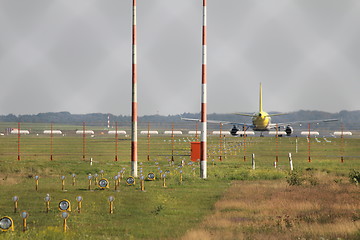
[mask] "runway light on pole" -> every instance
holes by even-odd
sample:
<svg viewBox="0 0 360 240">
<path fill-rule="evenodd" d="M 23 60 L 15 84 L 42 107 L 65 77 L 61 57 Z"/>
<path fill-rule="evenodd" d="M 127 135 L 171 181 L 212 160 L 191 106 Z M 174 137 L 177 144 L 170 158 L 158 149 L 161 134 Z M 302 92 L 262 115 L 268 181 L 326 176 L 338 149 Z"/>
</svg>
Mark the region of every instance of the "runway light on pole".
<svg viewBox="0 0 360 240">
<path fill-rule="evenodd" d="M 50 201 L 51 199 L 49 194 L 47 194 L 47 195 L 44 199 L 46 206 L 46 213 L 48 213 L 50 209 Z"/>
<path fill-rule="evenodd" d="M 15 195 L 12 199 L 14 202 L 14 213 L 16 213 L 18 208 L 18 202 L 19 198 L 16 196 Z"/>
<path fill-rule="evenodd" d="M 83 200 L 82 196 L 78 196 L 77 195 L 76 200 L 78 203 L 78 208 L 77 206 L 78 212 L 79 213 L 81 213 L 82 204 L 82 200 Z"/>
<path fill-rule="evenodd" d="M 166 184 L 166 174 L 164 174 L 162 175 L 163 183 L 163 187 L 166 188 L 167 187 Z"/>
<path fill-rule="evenodd" d="M 98 183 L 98 175 L 96 172 L 94 175 L 95 181 L 94 179 L 94 184 L 97 185 Z M 103 178 L 102 176 L 101 178 Z"/>
<path fill-rule="evenodd" d="M 69 213 L 65 211 L 61 213 L 61 217 L 63 218 L 63 231 L 66 232 L 68 227 L 67 226 L 67 220 L 69 216 Z"/>
<path fill-rule="evenodd" d="M 23 220 L 23 231 L 24 233 L 27 229 L 27 224 L 26 220 L 28 216 L 28 213 L 26 211 L 22 211 L 20 215 Z"/>
<path fill-rule="evenodd" d="M 65 191 L 65 176 L 61 176 L 62 184 L 62 191 Z"/>
<path fill-rule="evenodd" d="M 109 208 L 109 213 L 112 214 L 113 212 L 113 203 L 115 199 L 115 197 L 111 196 L 109 198 L 108 196 Z"/>
<path fill-rule="evenodd" d="M 4 232 L 8 231 L 9 230 L 14 231 L 14 223 L 12 219 L 13 218 L 11 218 L 7 216 L 0 218 L 0 229 Z"/>
<path fill-rule="evenodd" d="M 89 185 L 88 186 L 88 190 L 91 190 L 91 181 L 92 177 L 90 173 L 88 176 Z"/>
<path fill-rule="evenodd" d="M 36 182 L 35 190 L 38 191 L 38 190 L 39 176 L 35 176 L 34 179 L 35 177 L 35 184 Z"/>
<path fill-rule="evenodd" d="M 72 185 L 75 186 L 76 178 L 76 174 L 73 173 L 72 176 Z"/>
<path fill-rule="evenodd" d="M 145 181 L 144 180 L 145 178 L 142 174 L 140 177 L 140 187 L 141 191 L 145 191 L 145 185 L 144 187 Z"/>
</svg>

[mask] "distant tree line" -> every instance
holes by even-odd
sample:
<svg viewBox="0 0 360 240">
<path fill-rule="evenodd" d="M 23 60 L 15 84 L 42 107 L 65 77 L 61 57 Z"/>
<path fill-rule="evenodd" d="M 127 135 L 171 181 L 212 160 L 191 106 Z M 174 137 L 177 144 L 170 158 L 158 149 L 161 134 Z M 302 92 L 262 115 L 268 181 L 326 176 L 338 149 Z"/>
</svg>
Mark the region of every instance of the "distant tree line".
<svg viewBox="0 0 360 240">
<path fill-rule="evenodd" d="M 42 113 L 31 115 L 19 115 L 17 116 L 13 114 L 4 115 L 0 115 L 0 122 L 20 122 L 43 123 L 80 123 L 84 122 L 89 123 L 104 123 L 105 126 L 109 115 L 111 122 L 131 122 L 131 116 L 107 114 L 101 113 L 79 114 L 72 114 L 68 112 L 49 112 L 47 113 Z M 338 119 L 339 122 L 330 123 L 321 126 L 330 129 L 338 129 L 341 124 L 340 119 L 346 129 L 360 130 L 360 126 L 359 122 L 360 116 L 360 111 L 341 111 L 337 113 L 331 113 L 319 111 L 311 111 L 299 110 L 301 111 L 291 112 L 285 115 L 277 116 L 272 117 L 272 122 L 276 123 L 277 122 L 282 123 L 298 121 L 325 119 Z M 174 122 L 182 122 L 181 118 L 193 118 L 200 119 L 200 113 L 183 113 L 183 114 L 163 116 L 161 115 L 149 115 L 139 116 L 138 121 L 141 122 L 167 122 L 165 123 Z M 250 123 L 252 118 L 233 114 L 219 114 L 213 113 L 208 115 L 208 119 L 215 120 L 221 120 L 233 122 Z M 306 125 L 301 127 L 306 128 Z"/>
</svg>

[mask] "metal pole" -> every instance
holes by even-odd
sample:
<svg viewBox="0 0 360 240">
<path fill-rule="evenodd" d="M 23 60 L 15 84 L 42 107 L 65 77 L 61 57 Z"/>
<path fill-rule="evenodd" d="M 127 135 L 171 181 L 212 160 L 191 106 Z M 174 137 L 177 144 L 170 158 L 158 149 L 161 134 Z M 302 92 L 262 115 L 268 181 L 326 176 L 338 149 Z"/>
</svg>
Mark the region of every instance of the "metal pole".
<svg viewBox="0 0 360 240">
<path fill-rule="evenodd" d="M 115 122 L 115 161 L 118 161 L 118 122 Z"/>
<path fill-rule="evenodd" d="M 137 61 L 136 56 L 137 58 L 136 49 L 136 0 L 133 0 L 133 5 L 132 24 L 133 22 L 132 29 L 132 131 L 131 154 L 131 174 L 133 177 L 137 177 L 137 161 L 138 157 L 137 140 Z"/>
<path fill-rule="evenodd" d="M 18 156 L 17 160 L 21 160 L 20 153 L 20 122 L 18 122 Z"/>
<path fill-rule="evenodd" d="M 200 147 L 201 145 L 200 164 L 200 178 L 205 179 L 207 178 L 207 89 L 206 66 L 207 61 L 206 40 L 206 28 L 207 24 L 206 13 L 206 0 L 203 0 L 203 16 L 202 39 L 202 95 L 201 100 L 202 98 L 201 109 L 201 122 L 202 126 L 201 135 L 201 142 Z"/>
</svg>

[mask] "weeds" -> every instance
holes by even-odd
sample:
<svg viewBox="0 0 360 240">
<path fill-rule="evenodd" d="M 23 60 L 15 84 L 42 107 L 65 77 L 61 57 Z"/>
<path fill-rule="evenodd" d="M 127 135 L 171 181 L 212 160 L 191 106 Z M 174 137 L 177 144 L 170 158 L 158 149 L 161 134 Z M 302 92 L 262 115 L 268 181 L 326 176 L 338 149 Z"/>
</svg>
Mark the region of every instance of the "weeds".
<svg viewBox="0 0 360 240">
<path fill-rule="evenodd" d="M 290 172 L 288 176 L 287 175 L 286 180 L 290 187 L 291 186 L 298 186 L 302 185 L 303 180 L 299 175 L 299 173 L 295 171 L 291 172 Z"/>
<path fill-rule="evenodd" d="M 350 182 L 356 184 L 358 187 L 360 180 L 360 171 L 356 171 L 354 168 L 349 174 L 349 178 Z"/>
</svg>

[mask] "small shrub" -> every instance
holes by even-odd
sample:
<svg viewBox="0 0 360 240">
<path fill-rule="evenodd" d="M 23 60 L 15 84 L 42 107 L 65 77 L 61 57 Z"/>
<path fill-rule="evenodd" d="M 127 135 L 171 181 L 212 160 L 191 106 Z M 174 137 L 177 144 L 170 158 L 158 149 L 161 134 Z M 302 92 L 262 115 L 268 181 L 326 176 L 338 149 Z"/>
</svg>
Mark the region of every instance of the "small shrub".
<svg viewBox="0 0 360 240">
<path fill-rule="evenodd" d="M 302 184 L 303 180 L 299 175 L 299 173 L 294 171 L 292 172 L 290 172 L 286 179 L 286 180 L 290 187 L 291 186 L 300 186 Z"/>
<path fill-rule="evenodd" d="M 360 171 L 356 171 L 355 169 L 353 170 L 349 173 L 349 179 L 351 183 L 356 183 L 354 184 L 358 185 L 360 181 Z"/>
</svg>

